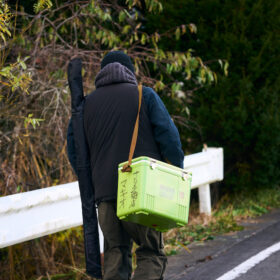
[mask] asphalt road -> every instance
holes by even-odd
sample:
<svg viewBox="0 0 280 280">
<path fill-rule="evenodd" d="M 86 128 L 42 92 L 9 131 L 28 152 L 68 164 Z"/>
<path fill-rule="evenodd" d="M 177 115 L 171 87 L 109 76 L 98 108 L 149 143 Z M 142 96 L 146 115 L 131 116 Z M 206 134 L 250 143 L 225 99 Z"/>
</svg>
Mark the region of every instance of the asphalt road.
<svg viewBox="0 0 280 280">
<path fill-rule="evenodd" d="M 206 263 L 201 267 L 198 268 L 186 275 L 186 278 L 182 278 L 180 279 L 197 280 L 215 280 L 229 272 L 237 266 L 271 246 L 279 242 L 280 242 L 280 220 L 279 222 L 269 227 L 263 231 L 237 244 L 218 257 Z M 233 279 L 239 280 L 243 279 L 262 280 L 266 279 L 269 280 L 275 279 L 276 280 L 280 280 L 280 251 L 277 252 L 258 264 L 255 265 L 244 274 Z M 232 278 L 224 276 L 223 280 Z M 266 275 L 264 275 L 264 270 L 266 270 Z"/>
<path fill-rule="evenodd" d="M 253 228 L 230 237 L 219 237 L 221 239 L 217 241 L 211 241 L 207 244 L 201 244 L 200 247 L 194 246 L 192 252 L 193 256 L 189 256 L 184 252 L 173 258 L 169 258 L 170 262 L 165 277 L 166 280 L 256 280 L 280 280 L 280 210 L 271 220 L 268 214 L 267 219 L 263 224 L 256 222 Z"/>
<path fill-rule="evenodd" d="M 258 279 L 275 280 L 279 280 L 280 278 L 280 251 L 276 252 L 278 253 L 275 253 L 271 256 L 259 264 L 242 276 L 236 279 L 241 280 L 253 280 Z"/>
</svg>

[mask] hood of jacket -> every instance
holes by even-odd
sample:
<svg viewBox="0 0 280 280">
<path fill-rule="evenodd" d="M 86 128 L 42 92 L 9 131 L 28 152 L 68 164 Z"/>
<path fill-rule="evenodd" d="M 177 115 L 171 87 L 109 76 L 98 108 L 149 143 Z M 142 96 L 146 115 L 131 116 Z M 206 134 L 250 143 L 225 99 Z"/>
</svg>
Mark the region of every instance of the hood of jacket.
<svg viewBox="0 0 280 280">
<path fill-rule="evenodd" d="M 117 83 L 129 83 L 137 85 L 137 81 L 135 76 L 133 72 L 128 69 L 128 68 L 117 62 L 115 62 L 107 65 L 98 73 L 95 80 L 95 84 L 96 88 L 97 88 Z"/>
</svg>

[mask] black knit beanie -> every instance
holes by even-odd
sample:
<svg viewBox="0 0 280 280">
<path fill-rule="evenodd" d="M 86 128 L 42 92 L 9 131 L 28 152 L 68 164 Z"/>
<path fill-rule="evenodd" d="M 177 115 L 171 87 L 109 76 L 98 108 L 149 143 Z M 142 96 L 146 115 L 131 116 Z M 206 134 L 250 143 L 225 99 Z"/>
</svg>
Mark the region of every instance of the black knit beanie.
<svg viewBox="0 0 280 280">
<path fill-rule="evenodd" d="M 131 60 L 129 56 L 127 55 L 122 51 L 111 51 L 104 57 L 101 63 L 101 69 L 105 67 L 107 65 L 111 63 L 117 62 L 121 64 L 126 67 L 134 73 L 134 67 Z"/>
</svg>

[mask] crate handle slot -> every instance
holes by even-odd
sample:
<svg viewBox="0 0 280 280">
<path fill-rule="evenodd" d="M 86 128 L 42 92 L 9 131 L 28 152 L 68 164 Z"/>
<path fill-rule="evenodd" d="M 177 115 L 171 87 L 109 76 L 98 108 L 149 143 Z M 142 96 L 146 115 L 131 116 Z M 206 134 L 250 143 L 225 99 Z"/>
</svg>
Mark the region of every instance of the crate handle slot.
<svg viewBox="0 0 280 280">
<path fill-rule="evenodd" d="M 125 214 L 124 216 L 119 217 L 120 220 L 122 220 L 126 218 Z"/>
<path fill-rule="evenodd" d="M 142 214 L 149 215 L 149 213 L 144 211 L 137 211 L 136 214 Z"/>
</svg>

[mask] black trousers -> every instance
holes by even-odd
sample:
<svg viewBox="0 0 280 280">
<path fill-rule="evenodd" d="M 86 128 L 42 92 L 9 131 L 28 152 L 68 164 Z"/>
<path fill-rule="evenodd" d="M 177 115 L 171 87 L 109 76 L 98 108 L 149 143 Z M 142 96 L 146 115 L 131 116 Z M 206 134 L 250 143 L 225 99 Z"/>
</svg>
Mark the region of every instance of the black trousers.
<svg viewBox="0 0 280 280">
<path fill-rule="evenodd" d="M 163 275 L 166 267 L 167 259 L 163 250 L 163 243 L 162 234 L 150 228 L 140 225 L 120 220 L 116 215 L 116 202 L 101 202 L 98 207 L 98 217 L 100 226 L 104 236 L 104 280 L 126 280 L 131 279 L 132 263 L 131 252 L 132 244 L 132 240 L 139 246 L 136 250 L 137 266 L 132 279 L 135 280 L 159 280 L 163 279 Z"/>
</svg>

